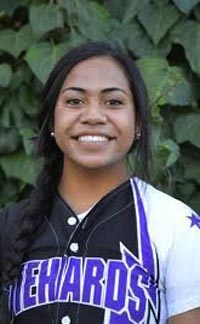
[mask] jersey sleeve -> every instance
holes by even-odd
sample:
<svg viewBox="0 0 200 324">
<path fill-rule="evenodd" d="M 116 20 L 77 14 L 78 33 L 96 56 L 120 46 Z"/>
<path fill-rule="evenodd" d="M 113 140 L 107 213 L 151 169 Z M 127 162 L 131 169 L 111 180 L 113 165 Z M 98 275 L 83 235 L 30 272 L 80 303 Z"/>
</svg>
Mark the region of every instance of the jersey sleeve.
<svg viewBox="0 0 200 324">
<path fill-rule="evenodd" d="M 165 276 L 166 299 L 169 317 L 200 307 L 200 217 L 194 212 L 188 208 L 183 208 L 182 212 L 174 215 L 175 221 L 172 237 L 172 242 L 166 259 Z"/>
</svg>

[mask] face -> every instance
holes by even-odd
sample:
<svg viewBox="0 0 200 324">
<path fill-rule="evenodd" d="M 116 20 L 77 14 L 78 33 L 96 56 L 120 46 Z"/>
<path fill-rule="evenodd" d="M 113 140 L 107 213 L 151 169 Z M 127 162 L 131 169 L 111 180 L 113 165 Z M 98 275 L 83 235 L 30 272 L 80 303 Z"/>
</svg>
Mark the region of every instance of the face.
<svg viewBox="0 0 200 324">
<path fill-rule="evenodd" d="M 104 56 L 90 58 L 81 62 L 74 66 L 67 76 L 64 82 L 57 101 L 54 114 L 54 125 L 55 139 L 64 156 L 64 162 L 70 168 L 71 165 L 90 169 L 99 169 L 111 167 L 120 167 L 124 168 L 127 153 L 132 145 L 134 140 L 135 128 L 135 115 L 134 102 L 127 78 L 120 64 L 112 58 Z"/>
</svg>

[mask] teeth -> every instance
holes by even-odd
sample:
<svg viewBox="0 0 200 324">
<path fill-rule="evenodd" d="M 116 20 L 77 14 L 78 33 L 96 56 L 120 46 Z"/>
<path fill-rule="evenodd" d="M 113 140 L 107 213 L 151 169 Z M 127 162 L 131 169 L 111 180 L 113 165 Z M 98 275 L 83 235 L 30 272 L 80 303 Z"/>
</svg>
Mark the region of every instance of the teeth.
<svg viewBox="0 0 200 324">
<path fill-rule="evenodd" d="M 85 136 L 80 136 L 78 139 L 79 141 L 84 142 L 107 142 L 108 140 L 108 138 L 104 136 L 96 135 L 83 135 Z"/>
</svg>

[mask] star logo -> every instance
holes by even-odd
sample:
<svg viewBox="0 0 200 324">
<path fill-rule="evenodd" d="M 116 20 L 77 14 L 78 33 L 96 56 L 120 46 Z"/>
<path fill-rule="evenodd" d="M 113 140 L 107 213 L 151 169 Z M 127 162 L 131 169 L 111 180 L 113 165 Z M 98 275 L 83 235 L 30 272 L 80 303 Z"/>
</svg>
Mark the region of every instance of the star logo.
<svg viewBox="0 0 200 324">
<path fill-rule="evenodd" d="M 191 221 L 190 227 L 196 226 L 198 226 L 196 227 L 200 229 L 200 217 L 196 214 L 193 213 L 191 216 L 187 216 L 187 219 L 188 217 Z"/>
</svg>

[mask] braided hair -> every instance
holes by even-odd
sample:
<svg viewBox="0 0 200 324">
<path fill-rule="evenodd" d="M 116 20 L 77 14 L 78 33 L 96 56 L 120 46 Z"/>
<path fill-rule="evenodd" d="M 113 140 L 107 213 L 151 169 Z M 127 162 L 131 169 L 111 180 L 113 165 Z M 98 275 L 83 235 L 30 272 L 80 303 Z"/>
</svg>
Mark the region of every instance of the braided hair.
<svg viewBox="0 0 200 324">
<path fill-rule="evenodd" d="M 9 228 L 6 235 L 3 243 L 4 251 L 1 262 L 1 287 L 3 287 L 0 299 L 0 324 L 10 324 L 11 320 L 8 309 L 8 287 L 16 278 L 20 270 L 20 267 L 31 244 L 34 239 L 38 229 L 44 223 L 44 218 L 51 214 L 54 193 L 59 183 L 61 177 L 63 164 L 63 154 L 50 134 L 52 130 L 54 122 L 54 110 L 58 96 L 66 77 L 69 72 L 76 64 L 93 56 L 110 56 L 120 63 L 126 74 L 135 102 L 136 116 L 141 128 L 141 139 L 134 148 L 137 152 L 137 159 L 140 172 L 139 176 L 143 178 L 147 178 L 149 173 L 149 164 L 151 152 L 149 141 L 149 118 L 147 98 L 147 92 L 139 72 L 133 60 L 127 55 L 122 52 L 119 48 L 113 47 L 106 43 L 98 42 L 91 42 L 79 46 L 69 51 L 56 65 L 50 74 L 42 93 L 41 102 L 38 118 L 39 133 L 36 142 L 38 157 L 43 157 L 43 166 L 36 182 L 36 186 L 32 191 L 29 197 L 24 201 L 21 209 L 21 213 Z"/>
</svg>

